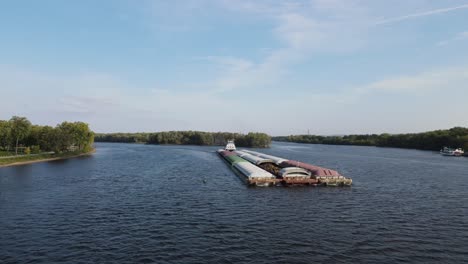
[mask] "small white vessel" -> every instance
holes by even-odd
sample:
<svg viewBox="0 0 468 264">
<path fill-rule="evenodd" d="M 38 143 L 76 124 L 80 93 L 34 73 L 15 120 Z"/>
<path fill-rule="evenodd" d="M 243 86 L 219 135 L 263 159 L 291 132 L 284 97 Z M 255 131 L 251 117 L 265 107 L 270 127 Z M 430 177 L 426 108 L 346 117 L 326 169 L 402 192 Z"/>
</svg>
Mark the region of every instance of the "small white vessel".
<svg viewBox="0 0 468 264">
<path fill-rule="evenodd" d="M 464 152 L 463 149 L 460 148 L 454 149 L 448 147 L 444 147 L 444 148 L 440 150 L 440 154 L 446 156 L 463 156 Z"/>
<path fill-rule="evenodd" d="M 236 147 L 234 143 L 234 140 L 228 140 L 227 143 L 226 147 L 225 145 L 225 150 L 228 151 L 235 151 L 236 149 Z"/>
</svg>

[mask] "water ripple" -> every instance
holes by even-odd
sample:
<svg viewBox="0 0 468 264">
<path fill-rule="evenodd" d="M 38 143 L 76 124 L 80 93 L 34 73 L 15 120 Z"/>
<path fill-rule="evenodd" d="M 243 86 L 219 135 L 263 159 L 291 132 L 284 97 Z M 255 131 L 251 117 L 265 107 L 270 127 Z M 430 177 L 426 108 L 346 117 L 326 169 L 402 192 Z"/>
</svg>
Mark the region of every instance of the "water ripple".
<svg viewBox="0 0 468 264">
<path fill-rule="evenodd" d="M 0 263 L 354 263 L 463 263 L 467 261 L 468 227 L 467 159 L 448 159 L 431 152 L 346 146 L 303 145 L 282 143 L 264 151 L 274 155 L 284 156 L 339 170 L 353 178 L 355 185 L 350 188 L 250 188 L 245 186 L 213 152 L 217 148 L 189 146 L 156 146 L 113 144 L 98 144 L 98 152 L 93 157 L 0 169 Z"/>
</svg>

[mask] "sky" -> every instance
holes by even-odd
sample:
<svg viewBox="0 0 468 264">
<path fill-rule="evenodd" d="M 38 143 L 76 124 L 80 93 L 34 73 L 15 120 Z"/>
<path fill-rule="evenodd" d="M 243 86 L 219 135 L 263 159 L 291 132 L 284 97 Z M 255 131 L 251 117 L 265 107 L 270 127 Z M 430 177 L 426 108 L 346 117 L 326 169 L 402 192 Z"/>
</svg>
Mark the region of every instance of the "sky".
<svg viewBox="0 0 468 264">
<path fill-rule="evenodd" d="M 330 135 L 341 134 L 420 132 L 468 125 L 468 0 L 392 0 L 317 0 L 297 1 L 237 0 L 135 1 L 131 0 L 33 1 L 18 0 L 0 2 L 0 119 L 6 120 L 14 115 L 25 116 L 33 123 L 53 126 L 63 121 L 85 121 L 95 132 L 149 132 L 179 130 L 224 131 L 246 133 L 252 131 L 266 132 L 271 135 L 310 134 Z"/>
</svg>

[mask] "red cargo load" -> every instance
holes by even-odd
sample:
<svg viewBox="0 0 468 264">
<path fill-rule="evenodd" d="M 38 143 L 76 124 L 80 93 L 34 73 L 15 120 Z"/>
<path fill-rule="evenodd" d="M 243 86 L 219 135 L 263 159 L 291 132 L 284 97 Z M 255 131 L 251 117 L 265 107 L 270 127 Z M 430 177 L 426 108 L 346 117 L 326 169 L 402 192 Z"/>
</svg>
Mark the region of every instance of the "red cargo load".
<svg viewBox="0 0 468 264">
<path fill-rule="evenodd" d="M 284 168 L 285 167 L 297 167 L 305 169 L 311 171 L 314 176 L 325 177 L 336 177 L 341 175 L 337 172 L 338 171 L 328 169 L 301 162 L 291 160 L 280 163 L 282 164 L 279 165 Z"/>
</svg>

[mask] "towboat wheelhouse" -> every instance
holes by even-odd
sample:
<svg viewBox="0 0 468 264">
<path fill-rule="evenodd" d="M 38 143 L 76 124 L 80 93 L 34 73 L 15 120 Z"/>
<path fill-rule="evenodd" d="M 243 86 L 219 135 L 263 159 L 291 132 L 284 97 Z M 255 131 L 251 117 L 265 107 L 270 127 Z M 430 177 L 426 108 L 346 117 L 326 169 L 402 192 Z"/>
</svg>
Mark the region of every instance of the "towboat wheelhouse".
<svg viewBox="0 0 468 264">
<path fill-rule="evenodd" d="M 235 151 L 236 149 L 236 147 L 234 143 L 234 140 L 228 140 L 227 143 L 226 147 L 225 145 L 225 150 L 228 151 Z"/>
</svg>

